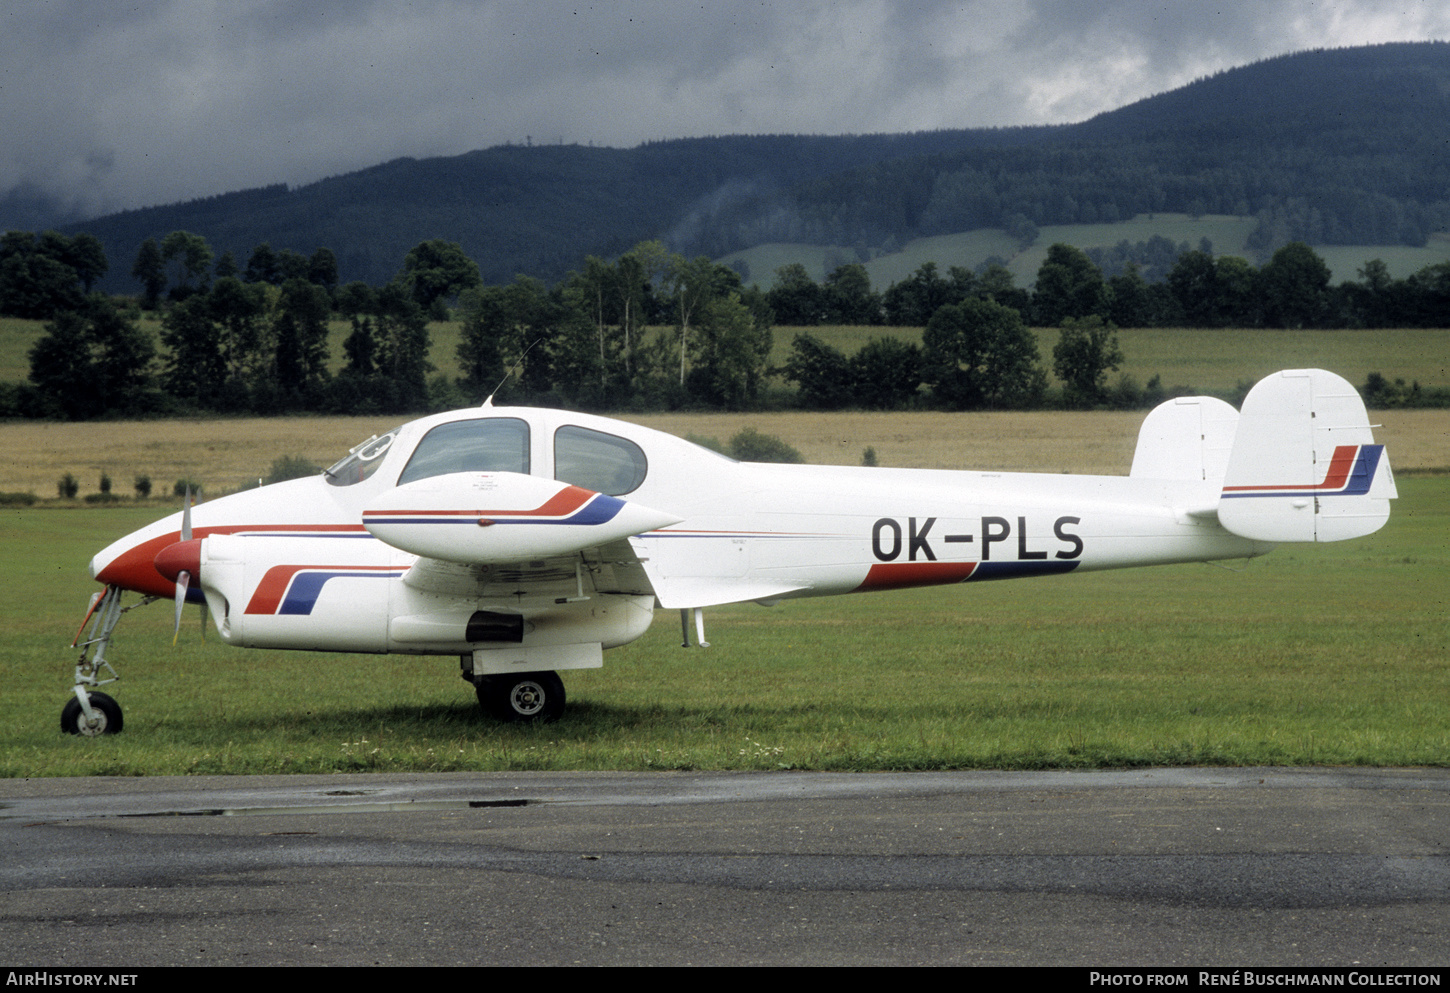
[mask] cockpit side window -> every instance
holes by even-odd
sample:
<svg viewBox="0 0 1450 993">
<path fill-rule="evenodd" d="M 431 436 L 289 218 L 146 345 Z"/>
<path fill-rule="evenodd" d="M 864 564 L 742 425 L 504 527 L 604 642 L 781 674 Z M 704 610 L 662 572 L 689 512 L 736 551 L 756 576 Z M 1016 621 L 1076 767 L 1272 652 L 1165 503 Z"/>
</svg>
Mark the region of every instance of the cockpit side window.
<svg viewBox="0 0 1450 993">
<path fill-rule="evenodd" d="M 647 458 L 639 446 L 625 438 L 577 426 L 570 425 L 559 428 L 555 435 L 555 479 L 612 496 L 617 496 L 636 490 L 643 482 L 647 473 Z"/>
<path fill-rule="evenodd" d="M 380 436 L 375 435 L 351 449 L 348 455 L 323 472 L 326 480 L 332 486 L 350 486 L 370 478 L 384 462 L 384 458 L 389 451 L 399 429 L 394 428 Z"/>
<path fill-rule="evenodd" d="M 445 423 L 430 430 L 419 443 L 398 481 L 398 485 L 449 473 L 503 471 L 528 474 L 530 470 L 528 425 L 522 420 L 514 418 L 485 418 Z"/>
</svg>

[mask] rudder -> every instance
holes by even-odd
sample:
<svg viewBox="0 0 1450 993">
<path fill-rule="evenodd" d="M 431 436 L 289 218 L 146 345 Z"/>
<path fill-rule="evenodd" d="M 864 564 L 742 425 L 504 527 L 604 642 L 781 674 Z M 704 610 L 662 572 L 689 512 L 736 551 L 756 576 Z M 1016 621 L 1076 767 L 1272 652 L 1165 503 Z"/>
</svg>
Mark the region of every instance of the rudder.
<svg viewBox="0 0 1450 993">
<path fill-rule="evenodd" d="M 1219 522 L 1231 532 L 1252 539 L 1273 542 L 1335 541 L 1367 535 L 1377 531 L 1389 517 L 1389 500 L 1398 496 L 1383 445 L 1375 444 L 1363 400 L 1349 383 L 1334 373 L 1313 369 L 1280 371 L 1260 381 L 1247 395 L 1241 410 L 1218 507 Z"/>
</svg>

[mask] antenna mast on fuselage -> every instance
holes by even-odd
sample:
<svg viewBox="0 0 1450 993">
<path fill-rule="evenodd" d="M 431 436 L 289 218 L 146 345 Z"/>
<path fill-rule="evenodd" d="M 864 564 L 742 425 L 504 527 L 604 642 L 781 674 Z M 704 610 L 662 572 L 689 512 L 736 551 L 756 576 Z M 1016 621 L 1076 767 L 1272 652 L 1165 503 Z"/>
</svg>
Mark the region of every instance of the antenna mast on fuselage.
<svg viewBox="0 0 1450 993">
<path fill-rule="evenodd" d="M 517 370 L 519 366 L 530 351 L 542 338 L 540 337 L 531 342 L 508 371 L 500 382 L 481 404 L 481 408 L 492 408 L 493 400 L 497 392 Z"/>
</svg>

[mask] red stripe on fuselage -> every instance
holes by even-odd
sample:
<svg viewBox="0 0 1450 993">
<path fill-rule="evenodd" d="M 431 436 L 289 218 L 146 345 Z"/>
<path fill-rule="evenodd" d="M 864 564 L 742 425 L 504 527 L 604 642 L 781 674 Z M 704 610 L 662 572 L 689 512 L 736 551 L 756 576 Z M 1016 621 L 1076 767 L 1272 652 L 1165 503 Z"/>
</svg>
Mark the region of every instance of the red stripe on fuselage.
<svg viewBox="0 0 1450 993">
<path fill-rule="evenodd" d="M 244 614 L 275 614 L 279 607 L 293 578 L 300 572 L 316 571 L 325 572 L 335 569 L 340 572 L 363 573 L 396 571 L 394 566 L 340 566 L 334 567 L 310 565 L 278 565 L 269 569 L 258 584 L 245 610 Z"/>
<path fill-rule="evenodd" d="M 855 592 L 885 590 L 957 583 L 967 580 L 976 569 L 977 562 L 909 562 L 905 563 L 878 563 L 871 566 L 866 577 Z"/>
</svg>

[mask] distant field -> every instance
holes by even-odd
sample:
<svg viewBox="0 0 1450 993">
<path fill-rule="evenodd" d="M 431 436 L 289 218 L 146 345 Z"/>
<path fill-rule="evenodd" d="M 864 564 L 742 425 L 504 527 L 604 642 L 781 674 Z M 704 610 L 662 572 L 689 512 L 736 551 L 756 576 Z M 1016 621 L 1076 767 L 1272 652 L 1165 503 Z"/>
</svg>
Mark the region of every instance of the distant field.
<svg viewBox="0 0 1450 993">
<path fill-rule="evenodd" d="M 1031 287 L 1051 245 L 1062 242 L 1082 248 L 1111 247 L 1126 239 L 1130 243 L 1146 242 L 1156 235 L 1197 248 L 1202 238 L 1209 238 L 1216 254 L 1230 254 L 1253 258 L 1244 245 L 1257 224 L 1254 218 L 1219 215 L 1146 214 L 1115 224 L 1040 227 L 1038 239 L 1027 249 L 1019 252 L 1016 241 L 999 229 L 982 229 L 909 241 L 898 251 L 878 256 L 864 264 L 878 292 L 908 276 L 924 262 L 935 262 L 943 274 L 952 265 L 973 269 L 993 256 L 1005 259 L 1018 287 Z M 1404 278 L 1425 267 L 1450 259 L 1450 233 L 1433 234 L 1424 248 L 1404 246 L 1314 246 L 1330 267 L 1334 284 L 1357 279 L 1357 272 L 1369 259 L 1382 258 L 1395 278 Z M 745 261 L 752 281 L 764 289 L 772 287 L 778 267 L 794 262 L 801 262 L 818 282 L 840 261 L 856 261 L 855 250 L 843 247 L 802 244 L 763 244 L 724 257 L 721 262 Z"/>
<path fill-rule="evenodd" d="M 906 243 L 901 252 L 876 258 L 867 267 L 875 287 L 881 289 L 906 277 L 925 261 L 935 261 L 943 273 L 951 264 L 973 269 L 994 254 L 1006 259 L 1018 287 L 1031 287 L 1051 245 L 1063 242 L 1080 248 L 1111 247 L 1126 239 L 1129 243 L 1146 242 L 1156 235 L 1197 248 L 1202 238 L 1210 239 L 1217 254 L 1245 255 L 1244 242 L 1257 224 L 1253 218 L 1206 215 L 1196 219 L 1180 214 L 1140 215 L 1130 220 L 1113 224 L 1052 226 L 1042 227 L 1032 246 L 1020 252 L 1004 232 L 994 230 L 940 236 Z"/>
<path fill-rule="evenodd" d="M 781 437 L 817 464 L 860 464 L 864 448 L 873 447 L 882 466 L 1127 474 L 1144 412 L 815 413 L 811 412 L 629 415 L 625 419 L 681 436 L 693 434 L 726 440 L 746 426 Z M 312 417 L 86 423 L 0 423 L 0 492 L 31 492 L 42 498 L 55 498 L 57 478 L 69 471 L 79 480 L 81 495 L 97 492 L 100 473 L 110 474 L 116 494 L 131 496 L 134 477 L 149 474 L 157 497 L 167 501 L 174 481 L 184 478 L 202 483 L 211 495 L 255 485 L 278 456 L 296 455 L 329 465 L 355 444 L 408 418 L 394 417 Z M 1399 472 L 1450 470 L 1450 410 L 1375 412 L 1376 437 L 1388 445 L 1393 467 Z"/>
<path fill-rule="evenodd" d="M 44 322 L 5 317 L 0 317 L 0 382 L 21 382 L 29 377 L 29 351 L 43 332 Z"/>
<path fill-rule="evenodd" d="M 1450 329 L 1316 330 L 1228 329 L 1121 329 L 1117 333 L 1125 361 L 1119 372 L 1108 375 L 1111 383 L 1120 374 L 1130 375 L 1141 385 L 1159 374 L 1165 387 L 1180 385 L 1211 393 L 1228 393 L 1242 381 L 1254 381 L 1278 369 L 1311 367 L 1330 369 L 1361 387 L 1370 372 L 1417 381 L 1426 387 L 1450 387 Z M 799 334 L 810 334 L 850 355 L 872 338 L 890 336 L 920 344 L 922 328 L 824 326 L 813 328 L 778 327 L 774 331 L 773 365 L 782 367 L 790 356 L 793 339 Z M 1034 329 L 1044 365 L 1049 368 L 1059 333 L 1054 329 Z"/>
<path fill-rule="evenodd" d="M 1430 235 L 1426 246 L 1419 248 L 1407 246 L 1318 246 L 1315 250 L 1329 266 L 1335 283 L 1359 279 L 1357 271 L 1370 259 L 1378 258 L 1385 262 L 1391 274 L 1397 278 L 1405 278 L 1426 267 L 1450 260 L 1450 233 L 1441 232 Z"/>
<path fill-rule="evenodd" d="M 1371 372 L 1418 382 L 1423 386 L 1450 387 L 1450 329 L 1327 330 L 1307 331 L 1243 329 L 1126 329 L 1118 333 L 1126 361 L 1122 370 L 1142 382 L 1159 373 L 1165 386 L 1190 385 L 1199 390 L 1219 392 L 1232 389 L 1238 381 L 1254 381 L 1280 368 L 1324 368 L 1342 375 L 1358 388 Z M 1045 362 L 1049 362 L 1057 331 L 1038 331 Z"/>
</svg>

